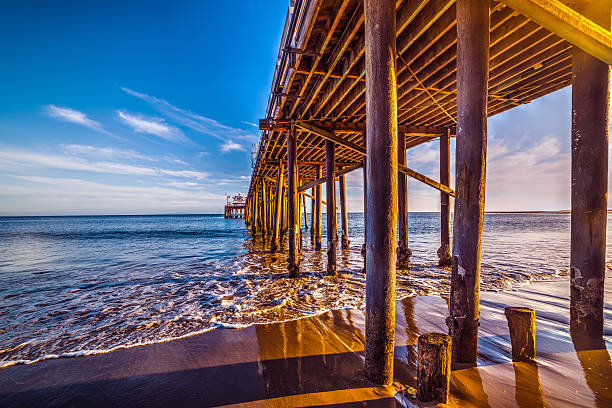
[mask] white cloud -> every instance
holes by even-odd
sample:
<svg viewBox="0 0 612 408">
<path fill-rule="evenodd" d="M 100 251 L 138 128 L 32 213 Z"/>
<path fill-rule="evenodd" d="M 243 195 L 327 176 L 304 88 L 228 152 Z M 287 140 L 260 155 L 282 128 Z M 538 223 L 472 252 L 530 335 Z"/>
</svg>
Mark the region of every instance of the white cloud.
<svg viewBox="0 0 612 408">
<path fill-rule="evenodd" d="M 136 97 L 148 103 L 155 109 L 163 115 L 181 125 L 203 134 L 222 140 L 235 139 L 245 140 L 255 144 L 259 140 L 259 135 L 251 130 L 246 130 L 225 125 L 215 120 L 177 107 L 162 99 L 157 98 L 122 87 L 121 90 L 128 94 Z M 255 125 L 247 122 L 248 125 Z"/>
<path fill-rule="evenodd" d="M 189 170 L 175 170 L 152 167 L 138 166 L 116 162 L 102 161 L 92 161 L 75 156 L 67 155 L 46 154 L 17 149 L 5 148 L 0 151 L 0 169 L 7 171 L 13 171 L 24 168 L 29 169 L 33 168 L 42 169 L 55 169 L 101 173 L 130 175 L 137 176 L 167 176 L 187 178 L 202 179 L 208 177 L 208 173 Z"/>
<path fill-rule="evenodd" d="M 90 118 L 82 112 L 70 108 L 53 105 L 47 105 L 46 110 L 47 114 L 52 117 L 63 121 L 77 124 L 97 131 L 110 136 L 118 137 L 112 133 L 107 131 L 103 128 L 101 123 Z"/>
<path fill-rule="evenodd" d="M 225 201 L 225 196 L 196 188 L 188 189 L 159 186 L 125 185 L 114 185 L 73 178 L 63 178 L 28 176 L 14 176 L 21 181 L 18 185 L 10 183 L 0 184 L 2 199 L 0 203 L 0 215 L 45 214 L 131 214 L 154 213 L 191 213 L 214 212 L 219 213 Z"/>
<path fill-rule="evenodd" d="M 246 151 L 246 149 L 241 145 L 230 140 L 229 140 L 220 146 L 220 149 L 223 153 L 227 153 L 231 151 Z"/>
<path fill-rule="evenodd" d="M 188 143 L 189 139 L 177 128 L 166 123 L 162 118 L 150 117 L 139 114 L 133 114 L 123 111 L 117 111 L 118 116 L 121 121 L 138 133 L 149 134 L 157 136 L 169 142 L 175 142 Z"/>
<path fill-rule="evenodd" d="M 107 147 L 98 147 L 87 145 L 72 144 L 65 146 L 66 152 L 70 154 L 83 154 L 88 156 L 108 158 L 123 158 L 144 160 L 151 161 L 158 161 L 158 160 L 149 156 L 138 153 L 132 150 L 123 150 Z"/>
</svg>

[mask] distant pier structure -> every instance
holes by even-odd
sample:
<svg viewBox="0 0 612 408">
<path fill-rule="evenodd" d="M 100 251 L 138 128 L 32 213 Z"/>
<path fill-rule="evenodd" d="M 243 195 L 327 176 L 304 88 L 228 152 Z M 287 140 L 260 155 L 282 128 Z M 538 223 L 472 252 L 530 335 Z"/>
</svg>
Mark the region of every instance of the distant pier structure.
<svg viewBox="0 0 612 408">
<path fill-rule="evenodd" d="M 227 200 L 224 213 L 225 218 L 244 218 L 245 214 L 246 200 L 247 199 L 240 194 L 238 194 L 232 197 L 227 195 Z"/>
<path fill-rule="evenodd" d="M 363 254 L 366 278 L 365 373 L 373 384 L 390 384 L 393 380 L 396 270 L 410 264 L 407 177 L 425 184 L 440 192 L 440 264 L 449 266 L 450 290 L 448 328 L 452 341 L 452 366 L 476 366 L 479 317 L 480 269 L 484 215 L 488 118 L 571 85 L 571 176 L 570 327 L 572 338 L 586 338 L 598 347 L 602 344 L 605 266 L 608 172 L 609 79 L 612 60 L 611 0 L 291 0 L 281 41 L 265 117 L 259 121 L 261 134 L 246 203 L 246 225 L 274 252 L 287 240 L 289 277 L 299 277 L 303 235 L 302 205 L 306 214 L 306 197 L 311 198 L 310 235 L 315 251 L 321 251 L 322 205 L 326 211 L 327 273 L 336 274 L 337 250 L 349 247 L 345 175 L 362 168 L 365 225 Z M 413 169 L 419 162 L 407 163 L 406 152 L 424 143 L 439 143 L 439 176 L 437 181 Z M 336 182 L 339 189 L 341 239 L 339 239 L 336 211 Z M 451 184 L 451 160 L 455 165 L 454 188 Z M 451 155 L 451 139 L 455 139 L 455 156 Z M 451 204 L 454 208 L 454 226 L 451 230 Z M 322 201 L 322 185 L 325 184 L 326 200 Z"/>
</svg>

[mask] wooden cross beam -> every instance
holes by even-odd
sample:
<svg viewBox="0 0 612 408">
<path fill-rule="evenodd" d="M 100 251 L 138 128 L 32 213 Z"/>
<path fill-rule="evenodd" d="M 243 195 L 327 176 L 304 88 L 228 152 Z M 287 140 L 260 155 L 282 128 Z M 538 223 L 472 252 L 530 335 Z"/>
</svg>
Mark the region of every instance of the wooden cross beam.
<svg viewBox="0 0 612 408">
<path fill-rule="evenodd" d="M 325 139 L 330 140 L 342 146 L 352 150 L 364 156 L 366 155 L 366 149 L 363 147 L 346 140 L 330 131 L 312 125 L 307 122 L 297 121 L 296 126 L 298 127 L 316 134 Z M 440 183 L 430 178 L 407 167 L 402 165 L 403 166 L 399 166 L 399 171 L 440 191 L 454 197 L 456 193 L 451 188 Z"/>
<path fill-rule="evenodd" d="M 322 178 L 316 179 L 308 182 L 304 184 L 298 188 L 298 193 L 302 193 L 315 186 L 322 184 L 326 182 L 326 178 L 324 177 Z M 354 165 L 340 169 L 335 172 L 335 178 L 363 167 L 363 163 L 359 163 Z"/>
<path fill-rule="evenodd" d="M 612 36 L 610 32 L 558 0 L 499 0 L 503 3 L 584 51 L 607 64 L 612 66 Z M 602 1 L 602 5 L 607 5 L 608 15 L 610 12 L 610 2 L 606 0 L 596 0 Z"/>
</svg>

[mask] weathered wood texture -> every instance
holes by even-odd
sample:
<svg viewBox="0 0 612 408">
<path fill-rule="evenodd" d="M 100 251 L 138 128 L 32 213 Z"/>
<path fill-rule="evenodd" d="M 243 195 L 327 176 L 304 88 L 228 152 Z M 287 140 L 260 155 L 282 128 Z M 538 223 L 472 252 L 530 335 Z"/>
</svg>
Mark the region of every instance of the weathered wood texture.
<svg viewBox="0 0 612 408">
<path fill-rule="evenodd" d="M 408 216 L 407 193 L 407 178 L 405 174 L 401 172 L 398 172 L 398 234 L 397 263 L 397 268 L 406 268 L 409 264 L 411 253 L 410 249 L 408 247 Z M 401 133 L 398 138 L 398 166 L 405 166 L 406 164 L 405 134 Z"/>
<path fill-rule="evenodd" d="M 367 178 L 368 182 L 367 197 L 366 240 L 366 342 L 365 349 L 366 375 L 373 384 L 390 384 L 393 379 L 393 368 L 395 321 L 396 240 L 397 206 L 397 137 L 396 30 L 396 15 L 394 2 L 383 0 L 364 0 L 365 26 L 366 101 L 367 119 Z"/>
<path fill-rule="evenodd" d="M 315 213 L 315 238 L 314 244 L 315 246 L 315 250 L 321 250 L 321 238 L 322 208 L 322 186 L 318 184 L 315 188 L 315 206 L 316 204 Z M 316 177 L 320 179 L 322 176 L 322 166 L 318 164 L 317 169 Z"/>
<path fill-rule="evenodd" d="M 572 115 L 571 216 L 571 252 L 570 256 L 571 276 L 570 306 L 571 328 L 574 334 L 592 337 L 601 337 L 603 330 L 603 300 L 605 275 L 608 171 L 608 131 L 610 66 L 580 50 L 575 50 L 573 58 Z M 607 29 L 610 30 L 610 5 L 601 2 L 599 7 L 595 6 L 588 10 L 590 17 Z"/>
<path fill-rule="evenodd" d="M 418 336 L 417 378 L 417 396 L 418 400 L 423 402 L 436 401 L 446 404 L 448 400 L 449 385 L 451 370 L 451 339 L 449 335 L 441 333 L 428 333 Z"/>
<path fill-rule="evenodd" d="M 440 247 L 437 252 L 440 266 L 451 266 L 451 258 L 450 235 L 451 233 L 450 218 L 451 211 L 450 206 L 450 195 L 440 192 L 440 218 L 441 222 L 440 239 Z M 450 187 L 450 135 L 447 134 L 440 137 L 440 182 L 445 185 Z"/>
<path fill-rule="evenodd" d="M 346 197 L 346 187 L 345 176 L 341 175 L 339 178 L 339 193 L 340 197 L 341 219 L 341 228 L 342 232 L 341 239 L 341 249 L 349 249 L 348 224 L 347 202 Z"/>
<path fill-rule="evenodd" d="M 299 251 L 300 247 L 299 206 L 299 198 L 297 190 L 298 179 L 297 178 L 297 145 L 295 128 L 291 127 L 287 135 L 287 153 L 288 160 L 287 164 L 288 176 L 288 204 L 288 250 L 289 254 L 288 263 L 288 268 L 290 276 L 295 277 L 299 275 Z"/>
<path fill-rule="evenodd" d="M 536 334 L 535 319 L 535 311 L 529 308 L 511 307 L 505 307 L 505 313 L 508 324 L 512 349 L 512 357 L 513 361 L 533 361 L 535 358 L 535 338 Z"/>
<path fill-rule="evenodd" d="M 311 227 L 310 229 L 311 241 L 314 242 L 315 228 L 316 228 L 315 223 L 316 200 L 316 187 L 312 187 L 311 190 Z"/>
<path fill-rule="evenodd" d="M 284 169 L 282 165 L 278 169 L 276 187 L 276 191 L 274 209 L 274 224 L 272 236 L 271 251 L 274 252 L 278 250 L 280 242 L 281 231 L 282 201 L 282 196 L 284 180 Z"/>
<path fill-rule="evenodd" d="M 489 0 L 458 0 L 456 4 L 458 37 L 457 44 L 457 96 L 458 100 L 456 160 L 456 182 L 457 188 L 455 202 L 450 302 L 450 315 L 447 321 L 453 341 L 453 362 L 476 365 L 479 310 L 480 270 L 482 232 L 484 217 L 485 179 L 487 132 L 487 91 L 489 39 Z"/>
<path fill-rule="evenodd" d="M 335 146 L 334 142 L 327 140 L 326 143 L 326 198 L 327 204 L 326 208 L 327 230 L 327 272 L 332 275 L 336 274 L 337 243 L 338 239 L 337 226 L 335 189 Z"/>
</svg>

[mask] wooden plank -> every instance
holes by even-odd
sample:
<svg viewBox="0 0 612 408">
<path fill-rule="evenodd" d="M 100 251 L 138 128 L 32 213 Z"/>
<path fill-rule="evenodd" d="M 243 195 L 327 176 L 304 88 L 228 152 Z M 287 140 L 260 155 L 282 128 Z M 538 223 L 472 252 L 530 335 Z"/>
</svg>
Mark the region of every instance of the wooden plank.
<svg viewBox="0 0 612 408">
<path fill-rule="evenodd" d="M 532 20 L 591 55 L 612 66 L 612 36 L 610 32 L 558 0 L 499 0 L 503 3 Z M 610 19 L 610 2 L 601 0 L 602 10 L 607 6 L 608 20 Z"/>
</svg>

